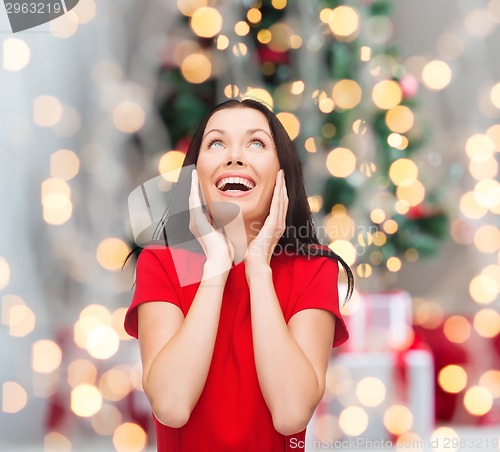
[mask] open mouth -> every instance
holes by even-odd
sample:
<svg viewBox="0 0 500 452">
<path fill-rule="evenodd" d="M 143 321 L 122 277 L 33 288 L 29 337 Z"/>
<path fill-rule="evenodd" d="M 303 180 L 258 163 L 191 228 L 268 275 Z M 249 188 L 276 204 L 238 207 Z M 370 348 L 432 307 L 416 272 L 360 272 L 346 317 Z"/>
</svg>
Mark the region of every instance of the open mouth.
<svg viewBox="0 0 500 452">
<path fill-rule="evenodd" d="M 251 190 L 255 187 L 255 183 L 247 179 L 238 177 L 227 177 L 223 178 L 216 183 L 216 187 L 220 190 L 226 192 L 246 192 Z"/>
</svg>

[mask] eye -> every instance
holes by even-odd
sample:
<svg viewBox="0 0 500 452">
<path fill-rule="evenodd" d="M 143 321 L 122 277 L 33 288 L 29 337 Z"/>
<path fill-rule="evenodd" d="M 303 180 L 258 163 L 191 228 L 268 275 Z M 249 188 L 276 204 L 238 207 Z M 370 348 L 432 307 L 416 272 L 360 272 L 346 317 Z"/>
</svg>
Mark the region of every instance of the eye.
<svg viewBox="0 0 500 452">
<path fill-rule="evenodd" d="M 223 147 L 223 144 L 221 140 L 217 139 L 213 139 L 208 143 L 207 147 L 210 148 L 214 147 L 215 148 L 219 148 Z"/>
<path fill-rule="evenodd" d="M 254 138 L 251 142 L 251 146 L 255 148 L 265 148 L 265 143 L 262 139 L 258 138 Z"/>
</svg>

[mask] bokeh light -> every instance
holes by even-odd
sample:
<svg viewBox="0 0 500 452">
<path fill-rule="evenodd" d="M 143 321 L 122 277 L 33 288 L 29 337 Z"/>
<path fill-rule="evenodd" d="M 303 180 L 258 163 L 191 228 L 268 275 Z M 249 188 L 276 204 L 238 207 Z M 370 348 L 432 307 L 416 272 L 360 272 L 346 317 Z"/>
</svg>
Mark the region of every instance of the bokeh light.
<svg viewBox="0 0 500 452">
<path fill-rule="evenodd" d="M 350 149 L 343 147 L 338 147 L 329 152 L 327 156 L 326 162 L 326 166 L 328 170 L 333 176 L 338 177 L 346 177 L 353 173 L 355 169 L 356 165 L 356 158 L 354 154 Z"/>
<path fill-rule="evenodd" d="M 493 400 L 491 393 L 486 388 L 479 386 L 473 386 L 466 391 L 464 398 L 464 405 L 467 411 L 473 415 L 477 416 L 481 416 L 489 412 L 492 408 Z"/>
<path fill-rule="evenodd" d="M 77 416 L 84 417 L 90 417 L 97 413 L 102 408 L 103 399 L 101 394 L 97 387 L 87 384 L 83 384 L 74 388 L 71 392 L 71 409 Z"/>
<path fill-rule="evenodd" d="M 2 384 L 2 413 L 16 413 L 23 409 L 26 405 L 28 400 L 28 396 L 26 390 L 18 383 L 14 381 L 7 381 Z"/>
<path fill-rule="evenodd" d="M 438 378 L 438 382 L 440 387 L 445 391 L 449 393 L 457 393 L 461 391 L 466 387 L 467 383 L 467 374 L 463 367 L 456 365 L 447 365 L 439 371 Z"/>
<path fill-rule="evenodd" d="M 145 448 L 147 441 L 147 436 L 145 431 L 138 425 L 133 423 L 127 422 L 117 427 L 113 435 L 113 444 L 118 452 L 140 452 Z"/>
<path fill-rule="evenodd" d="M 339 418 L 339 425 L 341 429 L 346 435 L 353 436 L 358 436 L 362 434 L 366 429 L 368 425 L 369 418 L 367 412 L 361 407 L 352 406 L 346 408 L 340 413 Z"/>
<path fill-rule="evenodd" d="M 410 430 L 412 426 L 413 422 L 413 416 L 409 408 L 403 405 L 393 405 L 385 411 L 383 420 L 385 426 L 389 432 L 399 435 L 404 433 Z"/>
<path fill-rule="evenodd" d="M 216 35 L 222 29 L 222 16 L 215 8 L 207 7 L 202 7 L 195 10 L 191 17 L 190 25 L 195 34 L 201 37 L 210 38 Z"/>
</svg>

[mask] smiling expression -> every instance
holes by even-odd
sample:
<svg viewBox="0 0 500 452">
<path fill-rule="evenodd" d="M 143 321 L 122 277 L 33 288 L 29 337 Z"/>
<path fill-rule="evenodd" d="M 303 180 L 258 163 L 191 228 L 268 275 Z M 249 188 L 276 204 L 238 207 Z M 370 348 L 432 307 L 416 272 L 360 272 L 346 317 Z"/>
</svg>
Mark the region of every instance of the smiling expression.
<svg viewBox="0 0 500 452">
<path fill-rule="evenodd" d="M 233 202 L 239 205 L 246 223 L 256 221 L 263 223 L 268 214 L 278 171 L 280 167 L 274 142 L 267 119 L 263 113 L 250 107 L 222 109 L 213 114 L 206 125 L 197 162 L 197 170 L 201 187 L 209 208 L 212 202 Z"/>
</svg>

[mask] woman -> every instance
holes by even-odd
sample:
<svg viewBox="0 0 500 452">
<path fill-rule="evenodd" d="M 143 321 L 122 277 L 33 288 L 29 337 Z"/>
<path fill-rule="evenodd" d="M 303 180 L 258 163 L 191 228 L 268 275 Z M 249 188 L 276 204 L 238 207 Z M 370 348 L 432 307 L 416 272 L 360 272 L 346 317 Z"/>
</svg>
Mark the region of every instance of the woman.
<svg viewBox="0 0 500 452">
<path fill-rule="evenodd" d="M 338 307 L 338 261 L 345 267 L 349 281 L 348 300 L 353 290 L 353 276 L 347 264 L 327 247 L 318 245 L 304 187 L 300 163 L 292 142 L 276 116 L 265 105 L 253 100 L 230 100 L 216 107 L 200 124 L 189 147 L 183 167 L 195 164 L 189 197 L 190 231 L 204 251 L 198 283 L 182 285 L 179 272 L 190 272 L 192 267 L 173 257 L 172 246 L 147 246 L 138 258 L 134 298 L 125 319 L 126 330 L 139 340 L 143 367 L 143 388 L 153 408 L 159 451 L 273 451 L 304 450 L 305 429 L 324 393 L 326 372 L 331 349 L 347 340 L 348 335 Z M 244 231 L 226 223 L 224 205 L 239 207 Z M 202 209 L 202 197 L 206 202 L 207 212 Z M 169 245 L 169 233 L 164 238 Z"/>
</svg>

